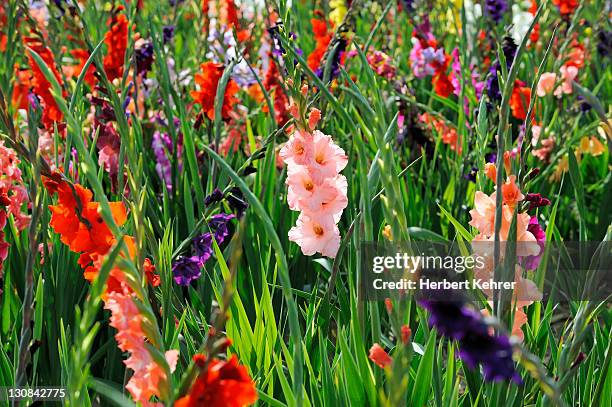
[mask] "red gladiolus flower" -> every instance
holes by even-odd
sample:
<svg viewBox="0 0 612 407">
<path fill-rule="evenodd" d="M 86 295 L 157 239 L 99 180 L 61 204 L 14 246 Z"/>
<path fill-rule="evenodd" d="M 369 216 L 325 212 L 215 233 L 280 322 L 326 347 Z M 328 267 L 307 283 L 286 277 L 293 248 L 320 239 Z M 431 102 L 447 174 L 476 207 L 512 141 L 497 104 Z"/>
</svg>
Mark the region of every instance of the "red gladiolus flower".
<svg viewBox="0 0 612 407">
<path fill-rule="evenodd" d="M 42 122 L 47 129 L 53 129 L 53 122 L 61 122 L 63 119 L 63 114 L 59 108 L 51 92 L 51 85 L 34 59 L 32 55 L 28 53 L 29 64 L 33 74 L 33 81 L 32 79 L 34 93 L 41 99 L 43 106 Z M 25 38 L 26 45 L 36 52 L 42 59 L 51 71 L 60 85 L 62 85 L 62 79 L 56 67 L 53 55 L 50 49 L 47 47 L 36 38 Z"/>
<path fill-rule="evenodd" d="M 158 287 L 161 283 L 159 274 L 155 274 L 156 269 L 155 265 L 153 265 L 151 260 L 149 258 L 145 258 L 143 267 L 146 277 L 148 281 L 153 287 Z"/>
<path fill-rule="evenodd" d="M 198 407 L 202 406 L 213 407 L 240 407 L 252 404 L 257 400 L 257 393 L 254 384 L 245 367 L 240 365 L 234 354 L 228 361 L 224 361 L 213 359 L 206 365 L 206 357 L 202 355 L 195 355 L 194 358 L 196 365 L 203 369 L 206 366 L 206 370 L 201 370 L 190 390 L 189 394 L 176 401 L 175 407 Z"/>
<path fill-rule="evenodd" d="M 436 75 L 432 77 L 432 83 L 434 87 L 434 91 L 440 96 L 445 98 L 449 96 L 453 93 L 454 89 L 453 85 L 448 76 L 444 71 L 439 71 Z"/>
<path fill-rule="evenodd" d="M 553 4 L 559 8 L 559 11 L 562 16 L 568 16 L 572 14 L 578 6 L 578 1 L 576 0 L 552 0 Z"/>
<path fill-rule="evenodd" d="M 531 89 L 528 87 L 524 87 L 520 81 L 516 81 L 510 100 L 510 106 L 512 111 L 512 115 L 516 118 L 520 120 L 525 120 L 531 97 Z"/>
<path fill-rule="evenodd" d="M 375 363 L 375 364 L 381 368 L 385 368 L 391 364 L 393 360 L 381 346 L 377 342 L 370 348 L 369 355 L 369 359 Z"/>
<path fill-rule="evenodd" d="M 12 95 L 12 104 L 18 109 L 28 109 L 28 94 L 30 90 L 34 85 L 31 72 L 26 69 L 20 69 L 17 67 L 15 67 L 15 82 Z"/>
<path fill-rule="evenodd" d="M 214 105 L 218 84 L 223 72 L 224 68 L 223 64 L 219 64 L 212 62 L 206 62 L 201 65 L 202 73 L 195 74 L 195 82 L 200 86 L 200 91 L 191 91 L 190 93 L 195 103 L 200 104 L 203 112 L 205 112 L 210 120 L 214 119 L 215 110 Z M 222 119 L 228 119 L 233 106 L 237 101 L 234 96 L 239 90 L 238 86 L 234 81 L 230 79 L 227 84 L 223 101 L 222 112 Z"/>
<path fill-rule="evenodd" d="M 74 74 L 78 77 L 83 69 L 85 64 L 90 56 L 90 54 L 87 50 L 83 49 L 75 49 L 70 51 L 70 53 L 73 57 L 79 61 L 79 64 L 74 66 Z M 95 86 L 96 80 L 94 73 L 95 73 L 95 67 L 92 62 L 88 68 L 84 78 L 85 82 L 92 88 Z"/>
<path fill-rule="evenodd" d="M 128 22 L 127 17 L 123 14 L 115 14 L 108 20 L 107 25 L 109 29 L 105 36 L 104 42 L 107 47 L 107 54 L 103 59 L 104 70 L 110 81 L 122 77 L 124 69 L 124 62 L 128 39 Z M 118 8 L 119 12 L 122 8 Z"/>
</svg>

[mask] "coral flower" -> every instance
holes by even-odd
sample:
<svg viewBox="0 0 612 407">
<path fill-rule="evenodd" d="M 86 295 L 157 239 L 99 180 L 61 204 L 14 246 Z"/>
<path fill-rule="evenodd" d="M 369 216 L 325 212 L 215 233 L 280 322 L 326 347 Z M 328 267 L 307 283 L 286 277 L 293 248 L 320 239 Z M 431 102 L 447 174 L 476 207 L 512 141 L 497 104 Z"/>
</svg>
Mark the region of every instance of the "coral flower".
<svg viewBox="0 0 612 407">
<path fill-rule="evenodd" d="M 497 173 L 495 164 L 491 163 L 486 163 L 485 166 L 485 173 L 486 177 L 490 179 L 491 181 L 495 183 L 496 181 L 496 175 Z"/>
<path fill-rule="evenodd" d="M 496 206 L 495 202 L 493 198 L 480 191 L 475 192 L 474 208 L 470 212 L 472 219 L 469 224 L 479 230 L 483 234 L 489 236 L 493 234 L 494 230 L 494 226 Z"/>
<path fill-rule="evenodd" d="M 123 14 L 118 13 L 109 18 L 107 24 L 109 31 L 105 34 L 104 42 L 107 47 L 107 54 L 103 60 L 104 70 L 110 81 L 123 77 L 125 55 L 128 41 L 128 22 L 127 17 Z"/>
<path fill-rule="evenodd" d="M 195 74 L 195 81 L 199 86 L 200 90 L 196 91 L 191 91 L 190 93 L 195 103 L 200 104 L 203 112 L 207 115 L 210 120 L 214 120 L 215 108 L 214 104 L 218 85 L 224 70 L 224 65 L 215 63 L 211 61 L 201 64 L 202 73 Z M 225 91 L 222 108 L 222 119 L 228 119 L 231 112 L 236 101 L 235 95 L 238 91 L 238 86 L 231 78 L 227 84 Z"/>
<path fill-rule="evenodd" d="M 553 92 L 557 77 L 555 73 L 547 73 L 542 74 L 538 82 L 537 87 L 537 94 L 539 97 L 543 97 Z"/>
<path fill-rule="evenodd" d="M 511 207 L 515 207 L 518 202 L 523 200 L 524 196 L 516 184 L 516 175 L 511 175 L 506 182 L 502 187 L 503 202 Z"/>
<path fill-rule="evenodd" d="M 253 404 L 257 401 L 257 393 L 254 384 L 245 367 L 239 364 L 235 354 L 227 361 L 213 359 L 206 365 L 206 358 L 202 355 L 194 355 L 194 362 L 202 369 L 192 386 L 188 394 L 176 401 L 175 407 L 198 407 L 202 406 L 213 407 L 241 407 Z"/>
<path fill-rule="evenodd" d="M 134 300 L 132 295 L 119 292 L 113 292 L 108 294 L 105 304 L 105 309 L 111 311 L 110 325 L 119 331 L 115 336 L 119 349 L 125 352 L 129 352 L 130 356 L 124 362 L 126 367 L 135 371 L 125 387 L 135 400 L 145 404 L 154 396 L 159 396 L 159 390 L 162 385 L 167 386 L 168 378 L 165 371 L 150 354 L 145 341 L 146 337 L 144 328 L 145 320 Z M 169 350 L 164 355 L 171 372 L 175 369 L 178 358 L 178 350 Z"/>
<path fill-rule="evenodd" d="M 334 258 L 340 246 L 340 237 L 339 230 L 334 221 L 334 217 L 312 218 L 302 212 L 297 220 L 297 225 L 292 228 L 289 232 L 289 240 L 297 243 L 301 248 L 303 254 L 309 256 L 313 255 L 318 252 L 327 257 Z"/>
<path fill-rule="evenodd" d="M 381 346 L 377 342 L 369 349 L 369 359 L 381 368 L 386 368 L 384 367 L 390 366 L 393 360 Z"/>
</svg>

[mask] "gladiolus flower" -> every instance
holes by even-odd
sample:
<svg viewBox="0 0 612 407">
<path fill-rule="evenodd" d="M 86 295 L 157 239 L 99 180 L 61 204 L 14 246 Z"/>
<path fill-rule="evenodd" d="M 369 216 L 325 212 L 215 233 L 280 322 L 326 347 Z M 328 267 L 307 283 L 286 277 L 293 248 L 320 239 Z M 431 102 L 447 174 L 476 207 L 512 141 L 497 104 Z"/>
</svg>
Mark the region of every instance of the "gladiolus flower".
<svg viewBox="0 0 612 407">
<path fill-rule="evenodd" d="M 211 62 L 201 64 L 202 73 L 195 74 L 195 81 L 199 86 L 199 90 L 189 92 L 196 103 L 201 105 L 203 113 L 204 111 L 210 120 L 214 120 L 215 106 L 214 106 L 218 85 L 224 70 L 224 65 Z M 235 95 L 239 89 L 237 85 L 231 78 L 226 85 L 221 114 L 223 119 L 228 119 L 231 112 L 236 101 Z"/>
<path fill-rule="evenodd" d="M 552 92 L 556 83 L 557 77 L 555 73 L 543 73 L 541 76 L 537 86 L 537 94 L 539 97 L 543 97 Z"/>
<path fill-rule="evenodd" d="M 559 11 L 561 15 L 565 17 L 571 15 L 575 10 L 578 6 L 578 1 L 576 0 L 553 0 L 552 3 L 559 8 Z"/>
<path fill-rule="evenodd" d="M 554 93 L 558 98 L 564 94 L 573 94 L 573 82 L 577 76 L 578 72 L 578 68 L 574 66 L 562 66 L 560 69 L 562 79 L 563 79 L 562 85 L 557 88 Z"/>
<path fill-rule="evenodd" d="M 485 173 L 486 177 L 490 179 L 491 181 L 495 183 L 496 181 L 496 168 L 495 164 L 491 163 L 486 163 L 485 166 Z"/>
<path fill-rule="evenodd" d="M 103 60 L 104 70 L 109 80 L 112 81 L 123 76 L 125 55 L 128 41 L 128 21 L 126 15 L 119 13 L 115 13 L 107 22 L 109 30 L 105 35 L 104 42 L 107 47 L 107 54 Z M 117 11 L 121 11 L 123 7 L 119 7 Z"/>
<path fill-rule="evenodd" d="M 503 202 L 513 208 L 519 201 L 523 200 L 524 196 L 516 184 L 516 175 L 511 175 L 506 182 L 502 186 Z"/>
<path fill-rule="evenodd" d="M 176 401 L 175 407 L 198 407 L 202 406 L 213 407 L 242 407 L 255 403 L 258 397 L 254 384 L 245 367 L 239 364 L 235 354 L 227 361 L 213 359 L 206 365 L 206 358 L 202 355 L 194 355 L 194 361 L 201 370 L 187 394 Z"/>
<path fill-rule="evenodd" d="M 369 359 L 381 368 L 385 368 L 388 366 L 390 366 L 393 360 L 381 346 L 377 342 L 369 349 Z"/>
<path fill-rule="evenodd" d="M 333 217 L 329 217 L 320 219 L 314 219 L 303 213 L 297 218 L 297 225 L 292 228 L 289 232 L 289 240 L 297 243 L 301 248 L 303 254 L 308 256 L 313 255 L 318 252 L 327 257 L 334 258 L 340 246 L 340 237 L 339 230 L 334 221 Z"/>
<path fill-rule="evenodd" d="M 531 95 L 531 90 L 529 87 L 525 87 L 521 85 L 520 81 L 516 81 L 512 94 L 509 101 L 513 116 L 520 120 L 525 120 L 527 115 L 527 110 L 529 106 Z"/>
</svg>

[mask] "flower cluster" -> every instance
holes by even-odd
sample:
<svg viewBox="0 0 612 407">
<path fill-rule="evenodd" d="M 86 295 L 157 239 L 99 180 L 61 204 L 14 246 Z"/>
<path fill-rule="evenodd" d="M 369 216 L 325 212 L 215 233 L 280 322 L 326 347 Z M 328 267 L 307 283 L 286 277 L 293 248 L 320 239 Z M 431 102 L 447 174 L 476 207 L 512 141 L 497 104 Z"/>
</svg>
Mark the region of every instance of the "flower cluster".
<svg viewBox="0 0 612 407">
<path fill-rule="evenodd" d="M 516 253 L 519 257 L 520 262 L 515 266 L 515 280 L 517 287 L 514 294 L 517 299 L 515 306 L 515 319 L 512 333 L 519 338 L 523 337 L 521 326 L 528 321 L 523 309 L 532 303 L 534 299 L 541 298 L 541 294 L 533 282 L 522 277 L 522 269 L 531 270 L 538 268 L 546 236 L 540 226 L 536 216 L 530 216 L 527 211 L 550 205 L 550 201 L 539 194 L 523 194 L 516 183 L 516 175 L 509 175 L 506 182 L 501 186 L 502 201 L 500 241 L 504 242 L 508 240 L 509 231 L 513 218 L 516 212 Z M 478 190 L 475 195 L 475 208 L 470 211 L 471 218 L 470 225 L 478 229 L 479 233 L 473 240 L 473 248 L 486 259 L 484 268 L 476 270 L 476 277 L 490 279 L 494 272 L 492 245 L 494 241 L 496 205 L 496 197 L 497 191 L 489 196 Z M 495 183 L 497 172 L 494 164 L 488 163 L 485 167 L 485 175 Z M 500 262 L 505 255 L 505 250 L 500 250 Z M 493 291 L 486 291 L 486 295 L 492 299 Z M 521 212 L 521 205 L 525 210 Z"/>
<path fill-rule="evenodd" d="M 241 407 L 255 403 L 258 398 L 254 383 L 245 367 L 239 364 L 235 355 L 225 361 L 212 358 L 209 362 L 205 355 L 195 354 L 193 359 L 199 372 L 188 393 L 176 401 L 175 407 L 197 407 L 201 406 L 220 407 Z"/>
<path fill-rule="evenodd" d="M 202 72 L 195 74 L 195 81 L 199 86 L 199 90 L 190 92 L 194 102 L 200 105 L 203 111 L 210 120 L 214 120 L 215 111 L 214 107 L 217 89 L 220 80 L 224 70 L 224 65 L 208 61 L 200 65 Z M 239 89 L 236 83 L 231 78 L 227 84 L 224 95 L 221 113 L 223 119 L 228 119 L 233 108 L 233 106 L 237 101 L 234 96 Z"/>
<path fill-rule="evenodd" d="M 348 205 L 347 192 L 347 180 L 340 172 L 347 166 L 348 158 L 343 149 L 336 145 L 328 135 L 314 129 L 320 117 L 319 110 L 312 110 L 309 119 L 309 129 L 296 129 L 280 152 L 280 156 L 287 165 L 288 204 L 291 210 L 300 211 L 296 226 L 289 231 L 289 240 L 296 242 L 301 248 L 304 255 L 312 255 L 318 252 L 327 257 L 334 258 L 340 246 L 340 234 L 337 226 L 343 210 Z"/>
<path fill-rule="evenodd" d="M 28 195 L 23 183 L 21 171 L 18 166 L 20 162 L 14 150 L 5 146 L 3 141 L 0 139 L 0 280 L 2 276 L 2 266 L 8 255 L 9 244 L 5 240 L 5 234 L 3 230 L 6 225 L 8 216 L 12 214 L 17 230 L 23 230 L 28 224 L 31 218 L 22 212 L 23 204 L 28 201 Z"/>
<path fill-rule="evenodd" d="M 413 33 L 413 47 L 410 53 L 411 68 L 416 78 L 422 78 L 431 75 L 435 93 L 443 97 L 447 97 L 453 93 L 454 89 L 447 72 L 451 58 L 445 51 L 443 47 L 439 46 L 437 41 L 431 32 L 431 26 L 428 19 L 416 27 Z"/>
<path fill-rule="evenodd" d="M 52 87 L 50 83 L 46 78 L 31 53 L 28 53 L 28 59 L 32 74 L 30 81 L 33 93 L 38 97 L 43 108 L 42 121 L 47 130 L 53 131 L 54 123 L 60 123 L 63 119 L 63 114 L 60 109 L 51 92 Z M 59 84 L 63 83 L 59 72 L 56 67 L 54 57 L 50 49 L 37 38 L 25 38 L 26 45 L 36 52 L 50 69 Z M 22 100 L 27 100 L 27 97 L 22 96 Z"/>
<path fill-rule="evenodd" d="M 367 54 L 367 59 L 369 64 L 372 69 L 379 75 L 389 80 L 393 79 L 396 74 L 396 68 L 392 64 L 391 57 L 383 52 L 376 50 Z"/>
<path fill-rule="evenodd" d="M 120 5 L 108 20 L 107 23 L 109 30 L 105 35 L 104 42 L 107 47 L 107 53 L 103 60 L 104 70 L 110 82 L 123 76 L 125 55 L 128 41 L 128 21 L 126 16 L 119 12 L 124 8 Z"/>
<path fill-rule="evenodd" d="M 110 325 L 118 331 L 115 336 L 119 349 L 130 354 L 124 362 L 125 366 L 134 372 L 125 387 L 130 393 L 136 402 L 140 402 L 144 405 L 148 405 L 151 398 L 160 396 L 160 389 L 168 388 L 170 384 L 169 375 L 175 370 L 178 358 L 178 350 L 167 350 L 164 355 L 167 366 L 161 365 L 151 354 L 147 346 L 148 339 L 146 333 L 146 327 L 151 324 L 141 312 L 136 303 L 136 299 L 133 293 L 126 291 L 109 293 L 103 307 L 111 312 Z"/>
</svg>

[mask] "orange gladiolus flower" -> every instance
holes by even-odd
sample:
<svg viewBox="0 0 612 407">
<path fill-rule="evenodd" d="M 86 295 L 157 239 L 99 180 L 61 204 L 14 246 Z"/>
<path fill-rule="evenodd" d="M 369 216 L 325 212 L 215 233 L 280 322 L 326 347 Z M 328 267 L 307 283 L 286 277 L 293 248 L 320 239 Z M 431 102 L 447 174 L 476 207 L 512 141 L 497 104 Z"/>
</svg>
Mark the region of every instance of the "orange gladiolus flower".
<svg viewBox="0 0 612 407">
<path fill-rule="evenodd" d="M 254 384 L 245 367 L 240 365 L 234 354 L 228 361 L 224 361 L 213 359 L 206 366 L 206 356 L 200 355 L 195 355 L 193 359 L 197 366 L 202 369 L 191 388 L 189 394 L 176 401 L 175 407 L 198 407 L 202 406 L 213 407 L 240 407 L 252 404 L 257 400 L 257 393 Z"/>
<path fill-rule="evenodd" d="M 124 69 L 124 62 L 128 39 L 128 21 L 126 15 L 118 13 L 109 18 L 107 25 L 109 29 L 105 36 L 104 43 L 106 44 L 108 52 L 103 61 L 104 69 L 110 81 L 122 77 Z"/>
<path fill-rule="evenodd" d="M 197 91 L 191 91 L 191 95 L 195 103 L 199 104 L 210 120 L 214 120 L 214 103 L 218 84 L 223 72 L 224 68 L 223 64 L 219 64 L 212 62 L 206 62 L 201 65 L 202 73 L 195 74 L 195 80 L 201 89 Z M 227 84 L 223 101 L 222 112 L 222 118 L 227 119 L 234 105 L 237 101 L 234 96 L 239 90 L 238 86 L 234 81 L 230 79 Z"/>
</svg>

